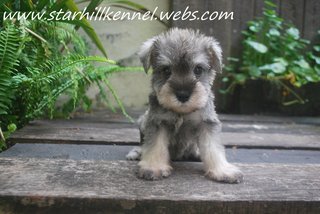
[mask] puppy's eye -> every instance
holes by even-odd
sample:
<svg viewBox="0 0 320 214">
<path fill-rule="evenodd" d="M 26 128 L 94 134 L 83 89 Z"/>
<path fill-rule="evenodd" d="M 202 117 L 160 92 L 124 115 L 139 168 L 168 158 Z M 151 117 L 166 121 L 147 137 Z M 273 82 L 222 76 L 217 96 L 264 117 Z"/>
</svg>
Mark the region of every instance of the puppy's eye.
<svg viewBox="0 0 320 214">
<path fill-rule="evenodd" d="M 171 74 L 171 68 L 169 66 L 165 66 L 162 70 L 162 72 L 165 76 L 169 77 Z"/>
<path fill-rule="evenodd" d="M 204 72 L 204 68 L 201 66 L 197 65 L 194 69 L 194 73 L 196 77 L 200 77 L 203 72 Z"/>
</svg>

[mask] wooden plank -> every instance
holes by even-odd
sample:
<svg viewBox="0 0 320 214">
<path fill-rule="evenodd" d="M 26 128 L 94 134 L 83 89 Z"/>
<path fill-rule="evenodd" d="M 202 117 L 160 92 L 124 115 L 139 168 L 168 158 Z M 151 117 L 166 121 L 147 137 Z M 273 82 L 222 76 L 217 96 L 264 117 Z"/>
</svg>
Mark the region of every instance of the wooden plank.
<svg viewBox="0 0 320 214">
<path fill-rule="evenodd" d="M 320 42 L 320 41 L 319 37 L 316 37 L 317 33 L 317 32 L 320 28 L 320 1 L 318 0 L 306 0 L 305 6 L 305 10 L 304 29 L 304 38 L 305 38 L 312 41 L 313 42 Z"/>
<path fill-rule="evenodd" d="M 84 128 L 62 128 L 40 127 L 27 127 L 15 133 L 9 138 L 9 143 L 26 143 L 30 142 L 47 143 L 60 143 L 83 144 L 118 144 L 122 145 L 131 144 L 137 144 L 140 142 L 139 131 L 137 128 L 125 128 L 121 129 L 107 128 L 92 128 L 88 127 Z"/>
<path fill-rule="evenodd" d="M 221 19 L 223 20 L 203 21 L 201 23 L 201 28 L 200 29 L 209 35 L 213 35 L 219 42 L 222 48 L 223 52 L 223 60 L 225 64 L 228 61 L 225 59 L 231 55 L 231 51 L 232 33 L 232 24 L 236 18 L 236 14 L 234 14 L 234 18 L 233 20 L 227 19 L 228 20 Z M 208 1 L 204 1 L 202 12 L 203 11 L 209 11 L 228 12 L 233 12 L 232 1 L 228 0 L 224 0 Z M 216 80 L 216 85 L 215 83 L 216 88 L 219 88 L 219 84 Z"/>
<path fill-rule="evenodd" d="M 202 32 L 207 35 L 214 36 L 220 43 L 222 47 L 224 54 L 224 59 L 230 55 L 231 44 L 231 40 L 232 34 L 231 27 L 233 20 L 228 19 L 226 20 L 211 20 L 213 21 L 207 20 L 204 21 L 200 20 L 196 20 L 192 21 L 179 19 L 180 20 L 173 21 L 172 24 L 175 27 L 187 28 L 198 29 Z M 221 12 L 232 12 L 232 1 L 220 0 L 213 1 L 203 0 L 193 0 L 185 1 L 181 0 L 177 0 L 172 2 L 172 7 L 173 11 L 183 11 L 189 6 L 189 11 L 199 11 L 198 15 L 200 15 L 207 11 L 212 12 L 216 11 L 220 13 Z"/>
<path fill-rule="evenodd" d="M 320 117 L 296 117 L 278 116 L 258 115 L 245 115 L 225 114 L 221 114 L 220 113 L 219 118 L 223 123 L 224 121 L 231 122 L 239 122 L 256 123 L 258 122 L 263 123 L 269 123 L 286 124 L 291 123 L 304 124 L 320 126 Z"/>
<path fill-rule="evenodd" d="M 84 160 L 125 160 L 125 157 L 134 146 L 100 145 L 85 145 L 63 144 L 16 144 L 4 152 L 0 153 L 0 157 L 21 158 L 38 158 L 61 159 Z M 226 153 L 227 158 L 230 162 L 245 163 L 276 163 L 299 164 L 320 164 L 320 151 L 300 150 L 286 150 L 264 149 L 241 149 L 227 148 Z"/>
<path fill-rule="evenodd" d="M 83 121 L 88 122 L 88 121 L 101 122 L 106 122 L 117 123 L 130 123 L 130 120 L 123 115 L 120 111 L 116 112 L 113 112 L 107 109 L 94 109 L 94 111 L 87 113 L 89 112 L 78 112 L 74 114 L 71 120 Z M 142 114 L 144 113 L 146 109 L 141 109 L 137 110 L 133 109 L 127 109 L 127 113 L 133 118 L 137 118 Z"/>
<path fill-rule="evenodd" d="M 303 37 L 303 32 L 304 18 L 305 0 L 282 0 L 281 3 L 280 9 L 281 11 L 280 13 L 282 18 L 284 18 L 285 22 L 290 22 L 296 26 L 302 33 L 302 35 L 299 35 Z"/>
<path fill-rule="evenodd" d="M 273 123 L 296 123 L 301 124 L 320 125 L 320 117 L 292 117 L 284 116 L 276 115 L 278 116 L 268 115 L 247 115 L 225 114 L 219 114 L 219 117 L 222 122 L 226 121 L 239 122 L 250 122 Z M 107 123 L 105 122 L 114 123 L 121 123 L 130 124 L 130 121 L 126 118 L 120 113 L 114 113 L 107 110 L 96 110 L 91 113 L 80 113 L 76 115 L 69 121 L 74 121 L 88 123 L 88 122 L 99 123 Z M 131 116 L 136 119 L 143 114 L 145 110 L 139 110 L 133 111 L 129 109 L 128 111 Z"/>
<path fill-rule="evenodd" d="M 234 146 L 240 148 L 267 148 L 290 149 L 311 149 L 320 150 L 320 135 L 310 135 L 306 136 L 302 135 L 284 134 L 280 134 L 274 133 L 275 134 L 265 133 L 222 133 L 222 140 L 227 147 L 232 147 Z"/>
<path fill-rule="evenodd" d="M 138 144 L 140 140 L 137 125 L 129 122 L 122 116 L 118 114 L 114 115 L 104 111 L 99 111 L 93 114 L 81 114 L 71 120 L 37 120 L 32 122 L 22 129 L 14 133 L 9 140 L 12 143 L 60 143 L 83 144 L 118 144 L 122 145 L 131 144 L 129 145 Z M 320 149 L 320 118 L 299 118 L 235 115 L 219 115 L 223 123 L 223 139 L 226 145 L 230 147 L 235 146 L 243 147 L 266 148 L 281 148 Z M 110 122 L 110 118 L 117 118 L 117 120 Z M 136 116 L 140 114 L 140 111 Z"/>
<path fill-rule="evenodd" d="M 235 14 L 235 18 L 232 23 L 232 36 L 230 42 L 231 49 L 230 54 L 228 57 L 240 57 L 240 56 L 242 49 L 241 41 L 244 38 L 241 32 L 247 28 L 247 22 L 253 19 L 254 17 L 254 10 L 255 0 L 233 0 L 232 3 L 232 10 Z"/>
<path fill-rule="evenodd" d="M 101 124 L 101 126 L 106 125 L 106 123 L 115 124 L 126 124 L 126 127 L 131 127 L 128 125 L 133 124 L 129 120 L 120 113 L 114 113 L 110 111 L 106 110 L 95 110 L 90 113 L 83 113 L 83 112 L 76 114 L 73 118 L 68 120 L 64 119 L 42 120 L 36 120 L 30 123 L 31 125 L 35 124 L 35 125 L 39 122 L 43 123 L 46 125 L 52 122 L 62 123 L 75 122 L 79 124 L 83 123 L 86 124 Z M 303 124 L 316 125 L 320 126 L 320 117 L 293 117 L 283 116 L 261 115 L 247 115 L 225 114 L 219 114 L 219 119 L 223 122 L 246 122 L 250 123 L 254 122 L 267 123 L 278 123 L 283 124 L 292 123 Z M 144 110 L 138 110 L 134 111 L 128 108 L 129 115 L 131 115 L 133 119 L 137 120 L 136 119 L 146 111 Z"/>
<path fill-rule="evenodd" d="M 254 9 L 256 18 L 257 17 L 261 17 L 263 13 L 264 1 L 265 0 L 256 0 L 255 2 Z M 277 6 L 276 10 L 278 14 L 280 14 L 281 0 L 275 0 L 273 1 Z"/>
<path fill-rule="evenodd" d="M 107 213 L 114 212 L 130 213 L 194 213 L 320 213 L 320 164 L 300 165 L 258 164 L 239 164 L 246 178 L 243 183 L 234 185 L 217 183 L 206 179 L 203 175 L 201 163 L 173 163 L 174 173 L 169 178 L 153 182 L 141 180 L 136 177 L 137 164 L 133 162 L 119 161 L 91 161 L 85 160 L 79 161 L 67 160 L 0 158 L 0 213 Z"/>
<path fill-rule="evenodd" d="M 264 120 L 259 120 L 254 118 L 257 122 L 248 120 L 250 118 L 243 118 L 237 119 L 237 117 L 231 117 L 225 118 L 222 124 L 222 130 L 225 132 L 238 132 L 271 133 L 277 133 L 311 135 L 320 135 L 320 126 L 302 124 L 298 124 L 291 122 L 286 123 L 262 122 L 260 122 Z M 79 120 L 74 119 L 72 120 L 37 120 L 32 122 L 24 128 L 17 133 L 22 132 L 27 135 L 34 132 L 40 132 L 37 130 L 42 129 L 46 134 L 49 130 L 51 132 L 56 129 L 70 130 L 95 129 L 119 129 L 134 128 L 138 128 L 138 124 L 134 123 L 100 121 L 96 122 L 92 120 L 83 120 L 79 121 Z"/>
<path fill-rule="evenodd" d="M 222 130 L 223 132 L 244 133 L 268 133 L 272 134 L 276 133 L 281 134 L 304 135 L 320 135 L 320 126 L 302 125 L 293 123 L 285 124 L 263 123 L 249 123 L 243 122 L 245 123 L 237 122 L 224 122 L 222 126 Z"/>
<path fill-rule="evenodd" d="M 102 119 L 95 121 L 95 120 L 91 118 L 78 120 L 76 117 L 75 119 L 69 120 L 58 119 L 50 120 L 36 120 L 31 122 L 26 126 L 24 127 L 27 127 L 31 129 L 35 129 L 39 127 L 42 128 L 51 128 L 72 129 L 80 129 L 87 128 L 91 129 L 96 128 L 117 129 L 122 128 L 133 128 L 137 127 L 137 123 L 132 123 L 128 121 L 111 122 L 107 120 L 100 120 Z"/>
<path fill-rule="evenodd" d="M 12 144 L 17 143 L 56 143 L 63 144 L 61 143 L 72 144 L 102 144 L 109 145 L 107 144 L 128 145 L 138 145 L 140 141 L 139 129 L 135 128 L 112 129 L 106 128 L 93 128 L 89 127 L 85 128 L 63 128 L 41 127 L 24 127 L 26 128 L 14 133 L 10 138 L 8 142 Z M 254 131 L 245 133 L 237 132 L 222 132 L 222 140 L 227 147 L 252 148 L 262 148 L 307 149 L 311 149 L 320 150 L 320 135 L 300 135 L 297 133 L 292 134 L 290 133 L 286 134 L 278 133 L 257 133 Z"/>
</svg>

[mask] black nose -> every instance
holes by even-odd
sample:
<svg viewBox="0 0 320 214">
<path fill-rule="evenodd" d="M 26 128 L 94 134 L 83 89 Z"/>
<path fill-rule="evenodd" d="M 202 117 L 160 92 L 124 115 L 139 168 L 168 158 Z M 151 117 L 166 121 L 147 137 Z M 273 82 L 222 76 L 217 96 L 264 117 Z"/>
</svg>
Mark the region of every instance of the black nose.
<svg viewBox="0 0 320 214">
<path fill-rule="evenodd" d="M 176 92 L 176 96 L 179 101 L 183 103 L 188 101 L 190 97 L 191 94 L 187 91 L 183 90 L 178 91 Z"/>
</svg>

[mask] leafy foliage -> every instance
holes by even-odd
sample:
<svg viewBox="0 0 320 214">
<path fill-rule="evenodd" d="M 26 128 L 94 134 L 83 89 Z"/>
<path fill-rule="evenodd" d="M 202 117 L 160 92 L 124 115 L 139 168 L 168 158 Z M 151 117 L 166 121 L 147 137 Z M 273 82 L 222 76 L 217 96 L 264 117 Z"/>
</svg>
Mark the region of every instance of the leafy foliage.
<svg viewBox="0 0 320 214">
<path fill-rule="evenodd" d="M 264 79 L 275 82 L 283 88 L 285 96 L 292 95 L 296 99 L 288 101 L 284 96 L 283 102 L 284 105 L 299 103 L 303 104 L 306 101 L 296 93 L 294 89 L 311 82 L 320 82 L 320 73 L 319 68 L 320 64 L 319 51 L 319 46 L 314 46 L 314 52 L 309 52 L 305 55 L 308 45 L 311 42 L 301 38 L 299 30 L 292 25 L 285 23 L 283 19 L 278 16 L 275 10 L 276 6 L 272 1 L 266 0 L 263 16 L 252 21 L 248 21 L 248 29 L 243 32 L 244 36 L 242 58 L 229 58 L 229 65 L 225 67 L 226 75 L 222 81 L 229 83 L 227 89 L 221 92 L 229 92 L 233 90 L 235 85 L 239 84 L 243 84 L 249 79 Z"/>
<path fill-rule="evenodd" d="M 0 77 L 0 115 L 7 114 L 9 109 L 11 105 L 11 100 L 13 97 L 13 87 L 11 81 L 11 76 L 15 69 L 15 66 L 17 66 L 20 46 L 19 31 L 12 25 L 8 25 L 6 30 L 0 32 L 0 72 L 1 70 Z"/>
<path fill-rule="evenodd" d="M 67 117 L 78 108 L 81 107 L 86 110 L 90 109 L 92 102 L 86 94 L 87 89 L 94 84 L 98 85 L 102 99 L 112 110 L 116 110 L 110 103 L 110 98 L 114 98 L 124 115 L 128 116 L 120 100 L 108 79 L 111 74 L 126 71 L 142 71 L 141 67 L 121 67 L 105 57 L 92 56 L 88 56 L 88 44 L 76 31 L 81 26 L 95 45 L 100 49 L 104 56 L 107 54 L 93 29 L 86 20 L 78 20 L 67 23 L 55 21 L 35 20 L 0 20 L 0 136 L 0 150 L 5 147 L 5 139 L 13 132 L 34 118 L 43 117 L 52 117 L 56 115 L 62 115 Z M 0 0 L 0 12 L 9 11 L 42 11 L 49 12 L 53 10 L 78 11 L 77 6 L 73 0 L 59 1 L 44 0 L 40 1 L 18 1 Z M 143 7 L 137 9 L 135 5 L 127 5 L 130 1 L 113 1 L 119 5 L 123 5 L 136 10 L 143 10 Z M 56 102 L 62 95 L 65 101 L 62 106 L 57 106 Z M 93 8 L 102 2 L 101 1 L 92 1 L 88 4 Z M 110 91 L 111 97 L 106 93 L 106 89 Z"/>
</svg>

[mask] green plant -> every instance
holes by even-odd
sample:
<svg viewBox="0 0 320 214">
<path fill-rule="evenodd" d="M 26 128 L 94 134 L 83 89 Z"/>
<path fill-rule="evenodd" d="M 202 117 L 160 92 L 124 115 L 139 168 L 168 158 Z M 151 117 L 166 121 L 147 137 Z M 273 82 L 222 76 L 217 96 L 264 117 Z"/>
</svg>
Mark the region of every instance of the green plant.
<svg viewBox="0 0 320 214">
<path fill-rule="evenodd" d="M 29 121 L 39 117 L 52 117 L 58 115 L 68 116 L 79 107 L 86 110 L 91 108 L 91 101 L 85 93 L 90 85 L 95 84 L 99 87 L 102 100 L 114 111 L 115 107 L 110 104 L 110 100 L 104 88 L 109 89 L 110 93 L 117 103 L 123 114 L 130 118 L 108 79 L 112 73 L 127 71 L 142 71 L 141 67 L 121 67 L 113 61 L 106 58 L 107 54 L 93 29 L 86 20 L 78 20 L 65 23 L 66 22 L 39 20 L 0 20 L 0 134 L 0 150 L 5 147 L 5 140 L 16 128 L 21 128 Z M 65 10 L 77 11 L 76 4 L 72 0 L 58 1 L 16 1 L 0 0 L 0 12 L 17 10 L 26 11 L 48 11 L 61 9 Z M 83 28 L 93 42 L 101 51 L 105 57 L 93 56 L 88 56 L 88 45 L 84 38 L 77 33 L 79 26 Z M 67 97 L 62 106 L 56 106 L 56 101 L 62 95 Z M 89 5 L 96 5 L 102 1 L 91 1 Z M 130 1 L 112 1 L 125 5 Z M 143 10 L 142 6 L 135 9 L 133 4 L 132 10 Z"/>
<path fill-rule="evenodd" d="M 51 117 L 59 111 L 66 117 L 80 105 L 85 109 L 90 108 L 91 101 L 86 95 L 86 91 L 90 85 L 94 83 L 100 86 L 100 93 L 104 95 L 102 97 L 109 105 L 109 101 L 104 90 L 103 83 L 109 88 L 124 114 L 128 117 L 121 102 L 112 88 L 108 81 L 109 75 L 116 72 L 127 71 L 137 71 L 141 68 L 120 67 L 104 57 L 92 56 L 86 56 L 87 47 L 83 40 L 74 30 L 69 24 L 59 23 L 49 23 L 40 21 L 39 23 L 25 21 L 18 23 L 6 22 L 0 34 L 0 123 L 3 133 L 1 142 L 13 130 L 8 128 L 10 124 L 15 124 L 20 128 L 29 121 L 35 118 L 43 116 L 47 116 Z M 63 94 L 68 97 L 67 101 L 58 110 L 55 105 L 57 98 Z M 27 28 L 33 30 L 38 29 L 37 33 L 41 34 L 42 39 L 36 38 L 25 30 Z M 98 62 L 101 64 L 95 65 L 91 62 Z M 42 33 L 40 29 L 46 30 Z"/>
<path fill-rule="evenodd" d="M 276 6 L 272 1 L 266 0 L 263 16 L 252 21 L 248 21 L 248 29 L 243 32 L 245 38 L 243 42 L 242 58 L 229 58 L 229 64 L 225 68 L 226 74 L 222 81 L 227 82 L 227 88 L 221 91 L 222 93 L 231 92 L 237 84 L 245 84 L 248 79 L 264 79 L 278 84 L 284 90 L 282 104 L 289 105 L 299 103 L 303 104 L 305 101 L 296 91 L 296 89 L 310 82 L 319 82 L 320 78 L 319 63 L 320 63 L 319 52 L 319 46 L 314 46 L 314 52 L 306 53 L 307 46 L 310 42 L 301 38 L 299 30 L 292 25 L 284 22 L 284 20 L 277 15 L 275 10 Z M 287 97 L 294 97 L 294 100 L 287 100 Z"/>
<path fill-rule="evenodd" d="M 2 131 L 1 126 L 0 129 L 0 151 L 1 151 L 6 148 L 6 146 L 5 142 L 8 137 L 17 129 L 16 125 L 12 123 L 13 124 L 9 124 L 6 128 L 7 131 L 3 132 Z"/>
<path fill-rule="evenodd" d="M 0 22 L 0 26 L 2 26 L 4 21 L 2 16 L 4 12 L 13 12 L 17 11 L 26 12 L 44 12 L 43 20 L 49 17 L 49 13 L 52 11 L 57 11 L 61 10 L 65 11 L 80 12 L 76 4 L 73 0 L 54 1 L 48 0 L 36 1 L 20 0 L 22 1 L 10 0 L 0 0 L 0 11 L 1 17 Z M 102 44 L 93 28 L 86 18 L 80 19 L 79 18 L 74 20 L 65 20 L 64 22 L 75 25 L 76 28 L 81 27 L 85 31 L 92 41 L 104 55 L 107 58 L 107 54 Z M 28 30 L 29 32 L 34 34 L 34 36 L 40 36 L 36 32 Z M 57 22 L 57 20 L 52 20 L 53 22 Z"/>
</svg>

